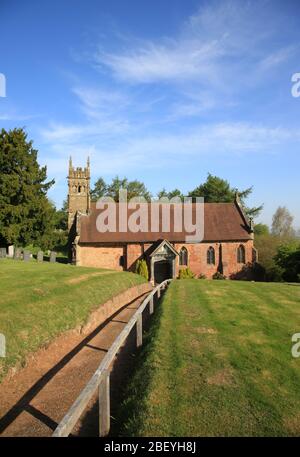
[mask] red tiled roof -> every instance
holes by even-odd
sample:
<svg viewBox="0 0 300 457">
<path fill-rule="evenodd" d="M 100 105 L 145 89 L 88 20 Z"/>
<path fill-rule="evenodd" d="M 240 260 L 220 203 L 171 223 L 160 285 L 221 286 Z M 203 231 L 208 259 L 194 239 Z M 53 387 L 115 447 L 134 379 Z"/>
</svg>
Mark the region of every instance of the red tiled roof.
<svg viewBox="0 0 300 457">
<path fill-rule="evenodd" d="M 204 236 L 203 241 L 237 241 L 250 239 L 249 227 L 236 203 L 204 203 Z M 96 225 L 96 220 L 101 211 L 97 209 L 95 203 L 91 203 L 91 213 L 80 217 L 80 243 L 116 243 L 153 242 L 159 239 L 166 239 L 171 242 L 184 242 L 187 236 L 191 234 L 184 231 L 180 232 L 176 232 L 172 229 L 173 213 L 173 205 L 171 205 L 171 213 L 170 222 L 171 230 L 168 232 L 163 231 L 155 232 L 139 232 L 135 233 L 129 232 L 108 232 L 102 233 L 97 230 Z M 150 205 L 148 205 L 149 222 L 150 220 Z M 117 205 L 117 228 L 118 226 L 118 203 Z M 128 210 L 129 215 L 137 210 Z M 193 210 L 196 205 L 193 204 Z"/>
</svg>

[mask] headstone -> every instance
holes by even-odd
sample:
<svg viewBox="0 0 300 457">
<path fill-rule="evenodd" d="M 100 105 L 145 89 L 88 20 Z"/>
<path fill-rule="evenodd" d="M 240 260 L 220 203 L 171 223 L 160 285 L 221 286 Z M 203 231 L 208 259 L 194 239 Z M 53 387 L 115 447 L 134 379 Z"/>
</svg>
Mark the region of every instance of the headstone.
<svg viewBox="0 0 300 457">
<path fill-rule="evenodd" d="M 37 261 L 39 262 L 43 262 L 43 251 L 38 251 L 37 256 Z"/>
<path fill-rule="evenodd" d="M 5 258 L 6 256 L 6 248 L 0 248 L 0 258 Z"/>
<path fill-rule="evenodd" d="M 20 248 L 16 248 L 14 252 L 14 259 L 19 260 L 21 259 L 21 252 L 22 252 Z"/>
<path fill-rule="evenodd" d="M 8 257 L 13 258 L 14 256 L 14 245 L 10 245 L 9 247 L 8 245 Z"/>
<path fill-rule="evenodd" d="M 23 259 L 26 263 L 27 262 L 30 260 L 31 255 L 29 251 L 24 251 L 23 255 Z"/>
<path fill-rule="evenodd" d="M 4 334 L 0 333 L 0 357 L 4 357 L 3 358 L 6 356 L 6 339 Z"/>
<path fill-rule="evenodd" d="M 50 262 L 52 263 L 56 262 L 56 252 L 52 251 L 50 253 Z"/>
</svg>

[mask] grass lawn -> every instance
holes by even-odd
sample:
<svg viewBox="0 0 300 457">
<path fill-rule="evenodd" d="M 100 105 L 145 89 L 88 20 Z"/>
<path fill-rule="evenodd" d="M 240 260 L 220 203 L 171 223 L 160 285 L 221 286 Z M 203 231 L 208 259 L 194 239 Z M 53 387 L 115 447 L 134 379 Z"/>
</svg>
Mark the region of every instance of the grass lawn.
<svg viewBox="0 0 300 457">
<path fill-rule="evenodd" d="M 90 312 L 113 296 L 137 284 L 144 282 L 144 279 L 137 275 L 130 273 L 71 266 L 71 265 L 30 262 L 26 263 L 19 261 L 5 259 L 0 261 L 0 332 L 6 336 L 6 358 L 0 358 L 0 380 L 11 366 L 24 362 L 26 355 L 46 344 L 59 334 L 86 321 Z"/>
<path fill-rule="evenodd" d="M 118 421 L 123 424 L 119 434 L 145 436 L 280 436 L 300 435 L 300 360 L 291 357 L 291 335 L 300 331 L 300 285 L 295 285 L 230 281 L 178 280 L 172 283 L 153 319 L 153 324 L 145 339 L 145 344 L 138 355 L 136 369 L 124 395 L 124 399 L 119 412 Z"/>
</svg>

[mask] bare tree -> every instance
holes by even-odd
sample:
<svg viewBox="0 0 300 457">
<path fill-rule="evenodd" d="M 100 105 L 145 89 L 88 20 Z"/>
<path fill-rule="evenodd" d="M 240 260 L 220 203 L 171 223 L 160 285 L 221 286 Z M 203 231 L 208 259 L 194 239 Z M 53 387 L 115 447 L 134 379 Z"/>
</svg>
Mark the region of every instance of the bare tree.
<svg viewBox="0 0 300 457">
<path fill-rule="evenodd" d="M 272 234 L 276 236 L 283 237 L 290 237 L 295 236 L 295 231 L 292 224 L 293 224 L 293 217 L 285 206 L 281 207 L 279 206 L 273 216 L 272 223 Z"/>
</svg>

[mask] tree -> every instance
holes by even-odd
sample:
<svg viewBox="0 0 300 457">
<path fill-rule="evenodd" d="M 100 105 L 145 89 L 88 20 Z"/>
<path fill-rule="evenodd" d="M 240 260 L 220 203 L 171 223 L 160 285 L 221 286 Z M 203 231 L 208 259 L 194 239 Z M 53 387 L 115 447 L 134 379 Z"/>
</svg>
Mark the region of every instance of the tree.
<svg viewBox="0 0 300 457">
<path fill-rule="evenodd" d="M 282 238 L 294 237 L 295 236 L 295 232 L 293 228 L 293 217 L 289 212 L 285 206 L 281 207 L 279 206 L 273 216 L 272 223 L 272 230 L 271 230 L 273 235 L 278 236 Z"/>
<path fill-rule="evenodd" d="M 64 251 L 66 247 L 68 235 L 67 224 L 67 214 L 62 210 L 56 210 L 55 206 L 52 202 L 48 200 L 44 207 L 45 209 L 43 221 L 43 226 L 40 226 L 39 237 L 38 235 L 34 241 L 33 239 L 33 245 L 41 248 L 45 250 L 54 249 L 57 251 Z"/>
<path fill-rule="evenodd" d="M 255 236 L 268 235 L 269 233 L 269 229 L 268 225 L 261 223 L 257 224 L 255 224 L 254 229 L 254 234 Z"/>
<path fill-rule="evenodd" d="M 40 167 L 37 161 L 37 150 L 33 148 L 32 141 L 27 141 L 27 135 L 23 129 L 15 129 L 8 131 L 2 129 L 0 133 L 0 244 L 8 245 L 9 244 L 26 245 L 41 239 L 47 231 L 51 229 L 53 211 L 55 211 L 51 205 L 47 197 L 47 191 L 54 184 L 54 180 L 47 181 L 47 171 L 46 167 Z"/>
<path fill-rule="evenodd" d="M 68 205 L 67 200 L 64 200 L 63 203 L 62 208 L 58 210 L 55 211 L 55 228 L 58 230 L 68 231 Z"/>
<path fill-rule="evenodd" d="M 233 202 L 237 193 L 246 214 L 250 217 L 254 217 L 258 216 L 264 206 L 262 204 L 258 207 L 249 208 L 245 205 L 245 201 L 252 192 L 253 188 L 251 187 L 241 191 L 236 188 L 232 188 L 227 180 L 214 176 L 209 173 L 207 178 L 205 182 L 197 187 L 188 194 L 191 197 L 203 197 L 205 202 L 209 203 L 211 202 L 215 203 L 224 202 Z"/>
<path fill-rule="evenodd" d="M 166 197 L 170 200 L 174 197 L 180 197 L 180 198 L 182 201 L 184 197 L 181 191 L 178 189 L 177 188 L 171 191 L 166 191 L 166 189 L 164 188 L 160 191 L 159 191 L 157 195 L 158 199 L 160 199 L 164 197 Z"/>
<path fill-rule="evenodd" d="M 283 244 L 278 247 L 276 256 L 275 257 L 275 262 L 283 271 L 282 276 L 285 281 L 289 281 L 298 282 L 300 281 L 300 246 L 298 241 L 294 241 L 287 243 Z"/>
<path fill-rule="evenodd" d="M 147 280 L 148 280 L 149 275 L 148 271 L 148 267 L 146 262 L 143 258 L 142 260 L 138 260 L 136 264 L 136 273 L 143 277 Z"/>
<path fill-rule="evenodd" d="M 258 255 L 259 263 L 264 267 L 266 274 L 266 281 L 282 281 L 282 270 L 275 261 L 277 250 L 281 243 L 282 242 L 280 238 L 269 233 L 270 234 L 261 234 L 255 236 L 255 246 L 258 251 Z"/>
<path fill-rule="evenodd" d="M 107 191 L 107 185 L 102 177 L 101 177 L 95 182 L 94 187 L 93 189 L 92 189 L 90 194 L 93 201 L 97 201 L 97 200 L 105 195 Z"/>
<path fill-rule="evenodd" d="M 144 183 L 141 182 L 137 180 L 133 180 L 135 181 L 129 181 L 127 187 L 125 187 L 127 190 L 128 195 L 127 193 L 128 200 L 135 197 L 143 197 L 148 201 L 152 200 L 151 199 L 151 194 L 147 189 Z"/>
<path fill-rule="evenodd" d="M 150 192 L 146 188 L 145 184 L 137 180 L 130 181 L 126 178 L 119 178 L 117 175 L 110 184 L 106 184 L 103 178 L 99 178 L 96 182 L 94 188 L 91 192 L 92 198 L 96 200 L 101 197 L 107 196 L 113 198 L 117 203 L 119 200 L 119 192 L 122 188 L 127 190 L 127 196 L 128 200 L 135 197 L 144 197 L 147 201 L 151 201 L 151 196 Z"/>
</svg>

